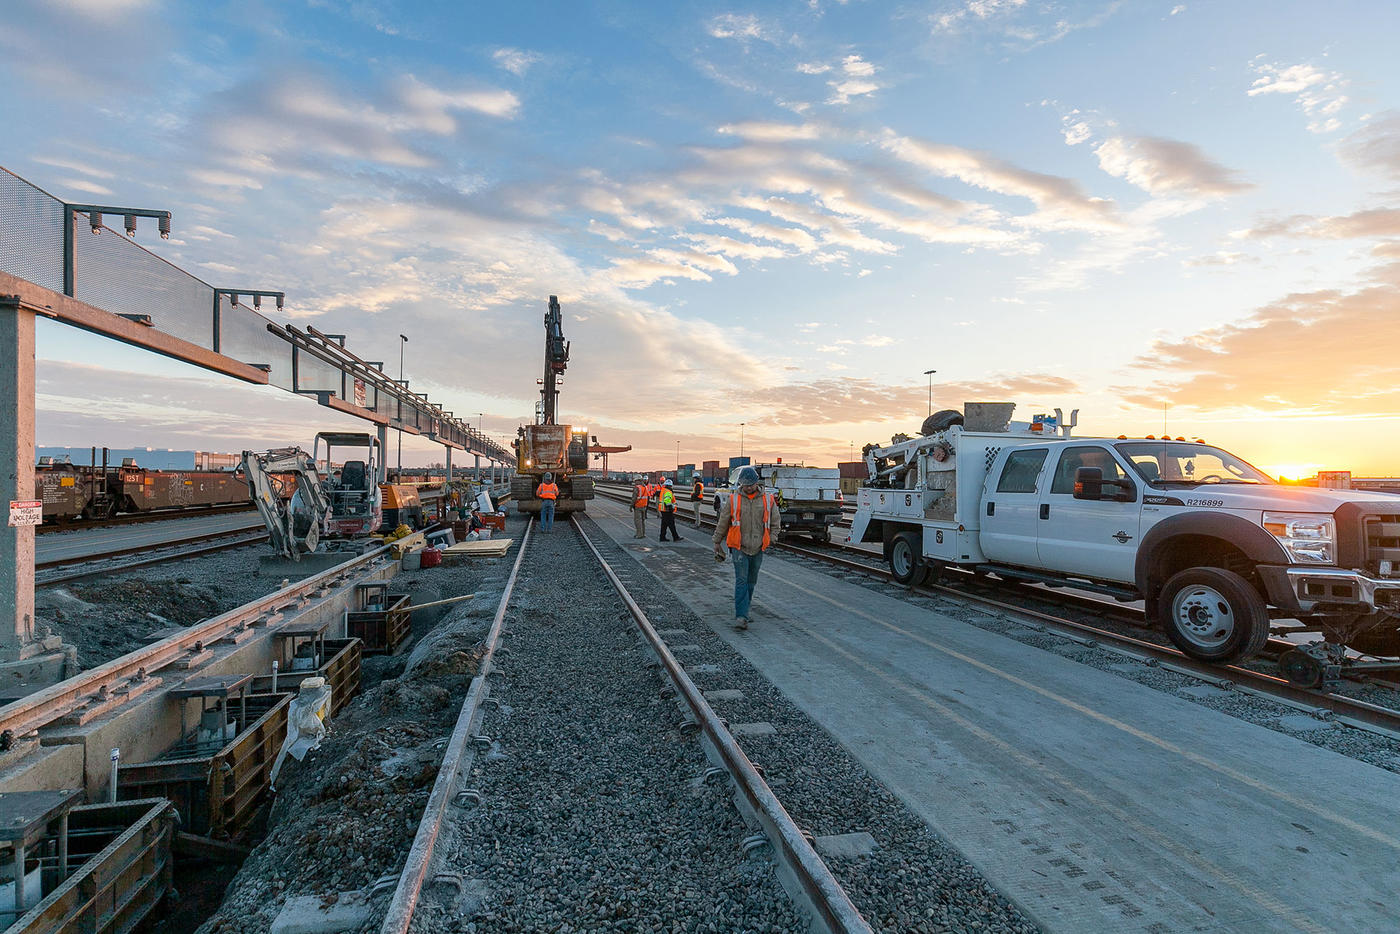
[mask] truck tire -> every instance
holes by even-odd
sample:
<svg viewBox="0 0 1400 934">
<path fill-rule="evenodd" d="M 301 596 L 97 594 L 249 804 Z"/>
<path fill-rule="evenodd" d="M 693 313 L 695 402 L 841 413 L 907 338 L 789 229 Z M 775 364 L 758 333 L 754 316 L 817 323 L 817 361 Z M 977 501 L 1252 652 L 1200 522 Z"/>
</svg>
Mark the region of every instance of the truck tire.
<svg viewBox="0 0 1400 934">
<path fill-rule="evenodd" d="M 1159 621 L 1172 643 L 1189 657 L 1212 663 L 1232 663 L 1250 658 L 1263 648 L 1269 636 L 1269 622 L 1266 604 L 1258 592 L 1240 575 L 1228 570 L 1210 567 L 1184 569 L 1169 579 L 1157 599 Z"/>
<path fill-rule="evenodd" d="M 964 417 L 962 413 L 956 410 L 950 409 L 937 411 L 931 415 L 922 423 L 921 434 L 925 436 L 946 430 L 950 427 L 964 424 Z"/>
<path fill-rule="evenodd" d="M 921 560 L 921 542 L 919 534 L 912 531 L 901 531 L 894 536 L 886 547 L 886 558 L 890 566 L 892 576 L 897 583 L 911 587 L 918 586 L 924 580 L 926 569 Z"/>
</svg>

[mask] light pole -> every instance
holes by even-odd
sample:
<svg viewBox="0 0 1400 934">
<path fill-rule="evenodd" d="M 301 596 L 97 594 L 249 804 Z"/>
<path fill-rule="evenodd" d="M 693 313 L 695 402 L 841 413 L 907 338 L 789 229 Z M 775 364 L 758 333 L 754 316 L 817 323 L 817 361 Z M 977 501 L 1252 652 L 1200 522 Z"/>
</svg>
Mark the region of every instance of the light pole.
<svg viewBox="0 0 1400 934">
<path fill-rule="evenodd" d="M 680 456 L 680 452 L 681 442 L 677 440 L 676 445 L 677 452 L 676 457 L 676 474 L 677 482 L 679 482 Z"/>
<path fill-rule="evenodd" d="M 400 425 L 398 433 L 396 482 L 401 482 L 402 468 L 402 404 L 400 401 L 399 410 L 399 417 Z M 400 334 L 401 341 L 400 350 L 400 362 L 399 381 L 402 386 L 403 380 L 404 358 L 404 346 L 408 341 L 406 335 Z"/>
<path fill-rule="evenodd" d="M 742 459 L 744 452 L 744 428 L 746 423 L 740 423 L 741 431 L 741 449 L 740 456 Z"/>
<path fill-rule="evenodd" d="M 929 377 L 928 384 L 928 415 L 932 415 L 931 402 L 931 387 L 932 381 L 931 376 L 937 372 L 935 369 L 925 370 L 923 374 Z"/>
</svg>

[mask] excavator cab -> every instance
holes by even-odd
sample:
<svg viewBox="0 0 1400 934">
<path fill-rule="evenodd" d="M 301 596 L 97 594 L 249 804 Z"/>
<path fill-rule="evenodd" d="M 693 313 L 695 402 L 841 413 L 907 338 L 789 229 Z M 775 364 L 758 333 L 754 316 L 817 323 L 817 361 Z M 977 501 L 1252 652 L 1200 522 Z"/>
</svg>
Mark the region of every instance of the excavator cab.
<svg viewBox="0 0 1400 934">
<path fill-rule="evenodd" d="M 328 472 L 324 484 L 330 505 L 330 513 L 326 520 L 325 531 L 328 537 L 361 537 L 371 535 L 379 529 L 382 521 L 382 501 L 380 488 L 377 481 L 380 458 L 378 439 L 366 433 L 336 432 L 320 432 L 315 437 L 313 455 L 318 466 L 324 463 L 330 472 L 336 449 L 341 449 L 344 460 L 337 475 Z"/>
</svg>

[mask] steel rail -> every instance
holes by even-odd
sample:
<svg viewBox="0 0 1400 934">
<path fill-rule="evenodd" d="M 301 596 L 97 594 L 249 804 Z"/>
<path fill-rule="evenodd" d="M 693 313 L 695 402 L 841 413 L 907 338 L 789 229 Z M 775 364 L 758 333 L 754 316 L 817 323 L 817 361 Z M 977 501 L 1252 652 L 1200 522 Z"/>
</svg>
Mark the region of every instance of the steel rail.
<svg viewBox="0 0 1400 934">
<path fill-rule="evenodd" d="M 403 869 L 380 928 L 381 934 L 406 934 L 413 917 L 441 827 L 447 802 L 454 794 L 463 762 L 463 757 L 482 703 L 489 693 L 488 677 L 499 641 L 504 619 L 534 526 L 533 521 L 527 528 L 486 638 L 484 651 L 477 672 L 470 685 L 449 741 Z"/>
<path fill-rule="evenodd" d="M 669 679 L 690 710 L 702 733 L 717 753 L 739 792 L 758 820 L 782 864 L 788 869 L 824 930 L 835 932 L 871 932 L 870 927 L 727 728 L 677 661 L 644 612 L 575 518 L 571 514 L 570 521 L 598 562 L 662 665 Z"/>
<path fill-rule="evenodd" d="M 208 532 L 157 542 L 152 542 L 83 555 L 52 559 L 35 563 L 36 570 L 42 570 L 75 564 L 92 562 L 187 545 L 192 545 L 238 535 L 244 536 L 264 528 L 260 522 L 239 528 Z"/>
<path fill-rule="evenodd" d="M 298 606 L 350 576 L 366 570 L 389 552 L 388 546 L 383 546 L 186 629 L 165 639 L 73 676 L 57 684 L 0 707 L 0 735 L 16 739 L 60 718 L 95 695 L 110 696 L 124 683 L 137 684 L 196 647 L 212 644 L 230 633 L 244 629 L 262 617 L 274 618 L 281 610 Z"/>
<path fill-rule="evenodd" d="M 1269 674 L 1238 666 L 1221 666 L 1195 660 L 1176 649 L 1138 639 L 1108 630 L 949 586 L 924 584 L 909 590 L 916 593 L 947 597 L 988 606 L 1005 613 L 1019 614 L 1080 642 L 1092 642 L 1142 661 L 1171 669 L 1216 686 L 1264 696 L 1281 703 L 1316 714 L 1323 711 L 1343 724 L 1394 739 L 1400 739 L 1400 709 L 1390 708 L 1321 689 L 1299 687 Z M 890 571 L 872 564 L 782 541 L 774 544 L 788 551 L 883 580 L 893 580 Z M 1126 618 L 1128 611 L 1120 611 L 1122 620 L 1136 626 L 1142 624 Z M 1053 602 L 1059 594 L 1035 595 Z M 1081 604 L 1088 598 L 1066 595 Z M 714 525 L 713 519 L 701 519 L 707 524 Z M 616 500 L 610 490 L 604 494 Z M 1112 611 L 1113 607 L 1105 605 L 1105 611 Z"/>
<path fill-rule="evenodd" d="M 106 518 L 55 520 L 35 527 L 36 535 L 47 535 L 55 533 L 105 528 L 115 528 L 132 525 L 178 519 L 198 518 L 254 511 L 251 502 L 198 507 L 176 507 L 148 512 L 122 513 Z"/>
<path fill-rule="evenodd" d="M 49 575 L 35 581 L 35 587 L 47 587 L 100 575 L 118 573 L 197 557 L 260 543 L 268 539 L 267 533 L 261 532 L 245 537 L 153 556 L 113 565 L 104 564 L 98 567 L 74 570 L 55 575 Z M 110 559 L 110 555 L 99 555 L 81 560 L 96 564 Z"/>
</svg>

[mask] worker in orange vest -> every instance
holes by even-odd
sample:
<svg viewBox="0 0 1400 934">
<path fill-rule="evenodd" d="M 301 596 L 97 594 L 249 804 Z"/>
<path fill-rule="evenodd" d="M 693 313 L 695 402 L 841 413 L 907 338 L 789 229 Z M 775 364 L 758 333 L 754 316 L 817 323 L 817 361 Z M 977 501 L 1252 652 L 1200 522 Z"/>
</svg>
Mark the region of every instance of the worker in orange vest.
<svg viewBox="0 0 1400 934">
<path fill-rule="evenodd" d="M 553 481 L 553 473 L 546 473 L 543 478 L 543 482 L 538 486 L 535 492 L 537 497 L 541 500 L 540 521 L 541 532 L 550 532 L 554 521 L 555 507 L 559 492 L 559 488 Z"/>
<path fill-rule="evenodd" d="M 632 507 L 634 522 L 634 538 L 645 538 L 645 524 L 646 514 L 650 493 L 648 485 L 638 478 L 634 484 Z"/>
<path fill-rule="evenodd" d="M 726 507 L 720 510 L 713 540 L 716 559 L 723 561 L 726 551 L 733 559 L 735 575 L 735 629 L 748 629 L 750 622 L 750 607 L 764 553 L 781 531 L 781 514 L 774 497 L 762 488 L 757 471 L 749 466 L 743 466 L 736 479 L 736 489 L 730 493 Z"/>
<path fill-rule="evenodd" d="M 697 476 L 694 480 L 691 499 L 693 504 L 694 523 L 696 528 L 700 528 L 700 519 L 704 496 L 704 485 L 702 479 Z"/>
</svg>

